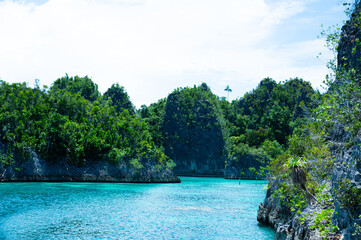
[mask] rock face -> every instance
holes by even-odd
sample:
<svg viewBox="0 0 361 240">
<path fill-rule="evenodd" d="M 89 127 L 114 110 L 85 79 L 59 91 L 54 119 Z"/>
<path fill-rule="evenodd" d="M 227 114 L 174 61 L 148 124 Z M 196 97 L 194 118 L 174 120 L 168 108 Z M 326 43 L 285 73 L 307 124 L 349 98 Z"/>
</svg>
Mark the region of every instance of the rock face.
<svg viewBox="0 0 361 240">
<path fill-rule="evenodd" d="M 350 149 L 341 151 L 337 156 L 335 163 L 335 167 L 333 171 L 332 178 L 333 189 L 337 189 L 340 182 L 346 179 L 351 181 L 353 188 L 361 189 L 361 146 L 360 148 L 361 141 L 361 137 L 358 137 L 354 145 Z M 342 231 L 344 239 L 361 239 L 361 233 L 357 231 L 357 226 L 361 226 L 361 220 L 359 216 L 361 215 L 361 209 L 355 209 L 351 212 L 340 206 L 340 202 L 335 201 L 335 210 L 338 214 L 333 214 L 333 222 L 337 224 Z"/>
<path fill-rule="evenodd" d="M 163 135 L 166 139 L 164 144 L 165 152 L 176 164 L 174 170 L 176 174 L 187 175 L 217 175 L 222 176 L 225 162 L 225 142 L 222 127 L 223 123 L 217 99 L 213 95 L 205 84 L 199 87 L 176 90 L 168 96 L 165 113 L 163 128 Z"/>
<path fill-rule="evenodd" d="M 338 67 L 343 69 L 347 71 L 351 68 L 353 68 L 360 73 L 361 66 L 361 62 L 359 58 L 361 55 L 360 41 L 361 39 L 360 22 L 359 16 L 360 18 L 361 6 L 359 2 L 355 8 L 351 16 L 351 18 L 342 28 L 341 37 L 338 44 L 338 50 L 337 48 L 338 54 L 337 59 Z"/>
<path fill-rule="evenodd" d="M 338 190 L 339 183 L 345 180 L 349 181 L 354 189 L 361 189 L 361 132 L 358 133 L 357 136 L 352 139 L 350 133 L 346 131 L 341 124 L 337 123 L 331 133 L 331 139 L 334 143 L 331 150 L 336 153 L 336 157 L 332 177 L 332 190 Z M 358 3 L 355 7 L 350 20 L 343 26 L 341 36 L 338 47 L 338 67 L 347 71 L 352 68 L 356 70 L 356 73 L 359 77 L 361 66 L 361 47 L 360 43 L 361 37 L 360 20 L 361 8 L 361 4 L 358 0 Z M 333 223 L 338 225 L 342 234 L 344 240 L 357 239 L 361 239 L 361 234 L 360 230 L 361 222 L 361 209 L 347 210 L 341 206 L 340 202 L 336 200 L 335 203 L 335 211 L 338 214 L 334 214 L 332 219 Z M 350 142 L 351 139 L 353 143 L 352 146 L 347 148 L 345 143 Z M 348 80 L 342 79 L 338 79 L 339 83 Z M 334 191 L 331 192 L 336 199 Z"/>
<path fill-rule="evenodd" d="M 325 183 L 331 187 L 331 193 L 335 200 L 335 212 L 332 217 L 332 224 L 336 224 L 339 228 L 339 234 L 328 239 L 337 239 L 352 240 L 361 239 L 361 209 L 348 210 L 342 207 L 335 194 L 341 181 L 345 180 L 349 181 L 353 189 L 361 189 L 361 132 L 351 140 L 351 134 L 345 130 L 342 124 L 336 122 L 333 128 L 329 134 L 329 140 L 331 144 L 330 150 L 335 156 L 333 171 L 331 180 Z M 320 211 L 317 204 L 311 205 L 302 210 L 302 216 L 306 216 L 305 224 L 300 225 L 298 218 L 299 215 L 292 215 L 287 209 L 278 202 L 276 202 L 270 197 L 273 191 L 277 189 L 276 184 L 268 190 L 266 198 L 264 202 L 260 204 L 258 212 L 258 221 L 264 224 L 273 226 L 276 231 L 275 239 L 322 239 L 320 233 L 310 228 L 315 219 L 306 213 Z M 351 18 L 342 29 L 341 37 L 338 48 L 338 67 L 347 71 L 353 68 L 360 74 L 361 64 L 360 58 L 361 54 L 360 44 L 361 34 L 359 21 L 361 10 L 361 3 L 358 3 Z M 340 78 L 335 81 L 339 84 L 347 80 Z M 352 142 L 352 146 L 346 147 L 350 142 Z"/>
<path fill-rule="evenodd" d="M 264 202 L 259 205 L 259 208 L 257 216 L 257 220 L 263 224 L 272 226 L 276 229 L 281 225 L 285 224 L 290 217 L 291 213 L 287 208 L 283 207 L 280 203 L 275 201 L 275 199 L 271 197 L 272 192 L 276 190 L 277 188 L 278 181 L 275 181 L 274 183 L 267 191 L 266 197 Z"/>
<path fill-rule="evenodd" d="M 0 181 L 11 182 L 26 182 L 30 181 L 51 182 L 116 182 L 149 183 L 175 183 L 180 182 L 180 179 L 174 174 L 172 170 L 165 168 L 157 168 L 154 163 L 147 161 L 142 162 L 143 168 L 137 170 L 128 163 L 124 162 L 116 164 L 111 164 L 107 162 L 88 163 L 81 167 L 72 166 L 65 163 L 66 162 L 60 163 L 52 164 L 38 157 L 36 153 L 30 150 L 30 157 L 26 159 L 16 159 L 14 163 L 9 166 L 0 165 Z"/>
<path fill-rule="evenodd" d="M 323 239 L 318 231 L 310 227 L 315 220 L 315 216 L 310 214 L 318 210 L 318 211 L 322 210 L 319 206 L 315 205 L 310 205 L 303 209 L 301 214 L 293 213 L 285 206 L 280 203 L 277 198 L 272 198 L 271 195 L 274 191 L 278 189 L 278 185 L 280 182 L 276 180 L 268 190 L 265 201 L 259 205 L 257 220 L 261 223 L 273 227 L 276 233 L 274 240 L 299 240 L 303 239 L 314 240 L 318 240 Z M 305 221 L 302 225 L 299 220 L 299 217 L 305 217 Z"/>
<path fill-rule="evenodd" d="M 312 204 L 303 209 L 301 215 L 296 213 L 292 214 L 290 210 L 275 199 L 270 196 L 277 188 L 279 182 L 275 181 L 273 185 L 268 189 L 265 201 L 259 205 L 258 215 L 257 218 L 259 222 L 273 227 L 276 231 L 275 240 L 285 239 L 289 240 L 298 239 L 310 239 L 314 240 L 323 239 L 318 231 L 311 228 L 315 220 L 315 216 L 309 213 L 320 212 L 322 210 L 319 204 Z M 344 148 L 346 142 L 350 140 L 350 133 L 344 130 L 341 124 L 336 123 L 330 135 L 330 141 L 332 142 L 331 151 L 335 154 L 336 158 L 334 162 L 334 167 L 331 180 L 325 183 L 331 186 L 331 192 L 335 200 L 336 198 L 333 191 L 338 188 L 339 182 L 345 179 L 350 180 L 353 188 L 361 189 L 361 135 L 354 140 L 354 145 L 347 149 Z M 336 224 L 339 227 L 340 233 L 328 239 L 335 239 L 354 240 L 361 239 L 361 234 L 358 229 L 361 225 L 361 220 L 359 216 L 361 215 L 361 209 L 350 211 L 342 207 L 337 200 L 334 202 L 335 208 L 335 213 L 332 217 L 332 224 Z M 301 225 L 298 217 L 305 217 L 305 222 Z"/>
</svg>

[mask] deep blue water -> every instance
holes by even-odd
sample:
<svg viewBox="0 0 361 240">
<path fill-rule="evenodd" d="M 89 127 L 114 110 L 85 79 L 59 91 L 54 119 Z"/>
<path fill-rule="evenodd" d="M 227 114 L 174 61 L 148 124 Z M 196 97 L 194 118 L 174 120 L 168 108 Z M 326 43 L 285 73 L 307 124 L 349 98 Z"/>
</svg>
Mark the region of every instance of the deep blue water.
<svg viewBox="0 0 361 240">
<path fill-rule="evenodd" d="M 19 239 L 155 239 L 248 239 L 256 240 L 273 239 L 274 233 L 272 229 L 257 224 L 256 216 L 259 202 L 263 201 L 265 194 L 265 182 L 257 181 L 241 181 L 240 186 L 238 181 L 215 178 L 196 178 L 182 177 L 182 184 L 132 184 L 110 183 L 0 183 L 0 239 L 14 240 Z"/>
</svg>

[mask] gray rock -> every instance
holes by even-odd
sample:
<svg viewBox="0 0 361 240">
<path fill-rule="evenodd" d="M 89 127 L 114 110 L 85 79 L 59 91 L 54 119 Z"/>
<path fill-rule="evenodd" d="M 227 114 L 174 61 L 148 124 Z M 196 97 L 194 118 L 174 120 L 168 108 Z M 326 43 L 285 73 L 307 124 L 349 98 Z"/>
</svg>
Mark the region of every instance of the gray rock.
<svg viewBox="0 0 361 240">
<path fill-rule="evenodd" d="M 15 163 L 9 166 L 0 165 L 0 181 L 13 182 L 41 181 L 60 182 L 122 182 L 145 183 L 173 183 L 180 182 L 180 179 L 174 174 L 172 170 L 165 167 L 157 168 L 155 163 L 150 160 L 144 160 L 142 163 L 144 168 L 137 170 L 128 163 L 124 162 L 113 164 L 103 161 L 92 163 L 87 163 L 80 167 L 68 165 L 65 161 L 54 164 L 48 162 L 38 157 L 36 153 L 30 150 L 30 157 L 26 159 L 16 159 Z"/>
<path fill-rule="evenodd" d="M 267 191 L 266 197 L 264 203 L 260 203 L 258 212 L 257 216 L 257 220 L 261 223 L 271 226 L 272 226 L 276 231 L 279 225 L 284 225 L 291 216 L 291 212 L 284 206 L 282 206 L 280 202 L 276 198 L 272 198 L 271 195 L 278 187 L 279 182 L 280 181 L 276 180 Z"/>
<path fill-rule="evenodd" d="M 360 146 L 361 138 L 357 138 L 359 139 L 355 139 L 355 144 L 351 148 L 346 151 L 341 152 L 337 155 L 335 163 L 336 167 L 335 167 L 332 175 L 332 179 L 333 189 L 338 189 L 338 184 L 341 180 L 346 179 L 351 180 L 353 187 L 357 188 L 361 188 L 361 174 L 359 169 L 361 157 L 361 148 Z M 345 239 L 360 239 L 361 236 L 357 235 L 354 235 L 356 232 L 355 224 L 360 226 L 360 221 L 359 216 L 361 215 L 361 211 L 357 210 L 350 212 L 342 207 L 340 202 L 336 198 L 335 205 L 335 210 L 338 214 L 333 214 L 333 222 L 337 224 L 341 230 Z"/>
<path fill-rule="evenodd" d="M 268 225 L 273 227 L 276 231 L 274 240 L 299 240 L 304 239 L 315 240 L 322 239 L 319 232 L 309 227 L 313 224 L 315 216 L 310 214 L 318 210 L 316 205 L 310 205 L 303 209 L 302 210 L 302 214 L 293 213 L 285 206 L 281 204 L 277 198 L 270 197 L 275 190 L 277 190 L 280 182 L 276 180 L 268 190 L 265 201 L 259 205 L 257 219 L 260 223 Z M 306 217 L 305 222 L 301 225 L 298 218 L 299 216 Z"/>
</svg>

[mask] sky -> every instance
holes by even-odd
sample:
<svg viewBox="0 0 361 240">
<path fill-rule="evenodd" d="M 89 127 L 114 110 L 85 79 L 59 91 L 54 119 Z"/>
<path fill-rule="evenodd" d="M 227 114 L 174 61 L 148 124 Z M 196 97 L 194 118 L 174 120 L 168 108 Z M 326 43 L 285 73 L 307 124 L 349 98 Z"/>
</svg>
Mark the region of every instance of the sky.
<svg viewBox="0 0 361 240">
<path fill-rule="evenodd" d="M 263 78 L 270 77 L 278 82 L 297 77 L 310 82 L 314 88 L 322 90 L 321 85 L 328 71 L 325 63 L 334 55 L 324 47 L 325 41 L 319 37 L 322 23 L 325 27 L 337 24 L 341 26 L 346 17 L 343 11 L 342 0 L 0 0 L 0 79 L 10 83 L 19 82 L 26 82 L 32 87 L 38 78 L 41 85 L 51 86 L 52 82 L 66 74 L 70 76 L 89 76 L 98 86 L 103 94 L 114 82 L 124 86 L 135 106 L 139 108 L 143 104 L 148 105 L 168 96 L 177 87 L 191 87 L 205 82 L 215 94 L 221 97 L 228 95 L 224 90 L 228 84 L 232 91 L 229 95 L 230 100 L 239 98 L 256 87 Z"/>
</svg>

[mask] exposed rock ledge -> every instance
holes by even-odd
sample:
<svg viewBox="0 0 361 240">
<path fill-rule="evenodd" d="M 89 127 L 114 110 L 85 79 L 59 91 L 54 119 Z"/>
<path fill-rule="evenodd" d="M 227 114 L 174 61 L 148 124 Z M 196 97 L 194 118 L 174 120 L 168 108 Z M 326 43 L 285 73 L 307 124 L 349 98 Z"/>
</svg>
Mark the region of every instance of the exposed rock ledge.
<svg viewBox="0 0 361 240">
<path fill-rule="evenodd" d="M 36 153 L 30 151 L 30 159 L 19 161 L 17 160 L 12 166 L 4 166 L 0 165 L 0 181 L 11 182 L 65 182 L 114 182 L 137 183 L 179 183 L 180 179 L 170 169 L 164 168 L 159 169 L 155 167 L 155 164 L 150 161 L 146 161 L 142 162 L 144 167 L 138 170 L 134 169 L 129 163 L 123 162 L 116 164 L 111 164 L 107 162 L 88 163 L 81 167 L 70 166 L 64 162 L 63 163 L 51 164 L 39 158 Z"/>
<path fill-rule="evenodd" d="M 302 210 L 302 217 L 306 216 L 305 222 L 301 225 L 298 219 L 299 214 L 292 214 L 290 210 L 286 207 L 281 205 L 276 199 L 271 197 L 271 193 L 277 189 L 278 181 L 275 181 L 273 185 L 268 189 L 266 198 L 264 202 L 260 203 L 257 216 L 257 220 L 261 223 L 273 227 L 276 232 L 274 240 L 299 240 L 303 239 L 314 240 L 318 240 L 323 239 L 318 231 L 310 228 L 313 222 L 313 217 L 308 213 L 315 212 L 317 205 L 310 205 Z"/>
<path fill-rule="evenodd" d="M 279 181 L 275 181 L 273 185 L 269 188 L 264 202 L 260 204 L 257 218 L 259 222 L 273 227 L 276 231 L 275 240 L 299 240 L 303 239 L 312 240 L 318 240 L 325 239 L 321 236 L 319 231 L 311 228 L 314 223 L 316 215 L 310 213 L 321 212 L 320 204 L 311 204 L 301 210 L 301 216 L 296 213 L 292 214 L 290 210 L 280 204 L 276 198 L 272 198 L 271 195 L 277 188 Z M 335 153 L 335 161 L 331 179 L 323 182 L 327 184 L 329 188 L 333 189 L 338 181 L 345 178 L 350 179 L 357 188 L 361 188 L 361 172 L 358 164 L 361 158 L 361 136 L 355 139 L 355 144 L 347 150 L 338 151 L 338 146 L 350 139 L 350 134 L 344 130 L 341 124 L 335 124 L 333 131 L 330 134 L 330 139 L 334 141 L 330 148 L 331 152 Z M 360 235 L 355 235 L 356 231 L 356 226 L 360 226 L 360 219 L 353 217 L 361 215 L 361 209 L 351 215 L 344 209 L 340 207 L 339 202 L 335 200 L 335 212 L 332 217 L 332 224 L 339 226 L 339 233 L 327 237 L 327 239 L 339 240 L 337 239 L 352 240 L 360 239 Z M 298 217 L 306 217 L 304 223 L 300 224 Z"/>
</svg>

